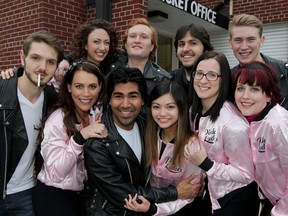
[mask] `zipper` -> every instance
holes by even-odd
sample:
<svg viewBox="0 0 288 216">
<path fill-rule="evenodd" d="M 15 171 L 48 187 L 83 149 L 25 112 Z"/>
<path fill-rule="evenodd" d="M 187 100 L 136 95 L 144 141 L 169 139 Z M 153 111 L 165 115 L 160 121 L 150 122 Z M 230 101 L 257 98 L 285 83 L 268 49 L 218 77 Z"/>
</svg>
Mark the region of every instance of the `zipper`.
<svg viewBox="0 0 288 216">
<path fill-rule="evenodd" d="M 132 173 L 130 167 L 130 166 L 126 158 L 125 157 L 125 162 L 126 162 L 129 173 L 130 179 L 131 181 L 129 182 L 133 185 Z"/>
<path fill-rule="evenodd" d="M 6 127 L 7 123 L 5 122 L 4 127 L 4 132 L 5 142 L 4 140 L 5 146 L 5 153 L 4 170 L 4 174 L 3 191 L 2 198 L 5 199 L 6 197 L 6 186 L 7 176 L 7 172 L 8 156 L 8 149 L 7 132 Z M 6 122 L 6 117 L 5 110 L 3 110 L 3 116 L 4 122 L 5 120 Z"/>
</svg>

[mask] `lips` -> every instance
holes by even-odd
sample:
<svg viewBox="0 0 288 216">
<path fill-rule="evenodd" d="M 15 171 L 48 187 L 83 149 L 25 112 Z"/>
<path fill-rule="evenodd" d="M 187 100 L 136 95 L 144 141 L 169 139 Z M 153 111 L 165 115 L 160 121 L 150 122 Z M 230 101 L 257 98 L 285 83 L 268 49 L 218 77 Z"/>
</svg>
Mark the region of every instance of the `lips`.
<svg viewBox="0 0 288 216">
<path fill-rule="evenodd" d="M 140 46 L 132 46 L 132 48 L 135 48 L 138 49 L 136 48 L 141 49 L 143 48 Z"/>
<path fill-rule="evenodd" d="M 106 53 L 100 52 L 96 52 L 97 55 L 101 57 L 104 57 Z"/>
<path fill-rule="evenodd" d="M 169 119 L 164 118 L 166 119 L 161 118 L 160 120 L 158 117 L 158 123 L 163 124 L 167 124 L 169 121 Z"/>
<path fill-rule="evenodd" d="M 199 89 L 205 91 L 211 89 L 208 87 L 202 86 L 198 86 Z"/>
</svg>

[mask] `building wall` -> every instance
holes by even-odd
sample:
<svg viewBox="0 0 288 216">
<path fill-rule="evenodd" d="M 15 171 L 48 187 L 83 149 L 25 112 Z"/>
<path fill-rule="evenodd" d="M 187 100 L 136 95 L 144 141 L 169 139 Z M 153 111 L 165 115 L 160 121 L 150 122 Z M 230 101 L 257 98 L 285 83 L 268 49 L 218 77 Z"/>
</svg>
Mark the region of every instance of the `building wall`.
<svg viewBox="0 0 288 216">
<path fill-rule="evenodd" d="M 56 35 L 62 42 L 67 52 L 76 27 L 87 20 L 95 17 L 96 13 L 95 5 L 86 6 L 86 0 L 64 0 L 60 1 L 56 0 L 0 0 L 0 70 L 13 66 L 20 66 L 19 51 L 22 46 L 23 40 L 31 33 L 38 30 L 45 29 L 50 31 Z M 288 22 L 288 0 L 252 0 L 231 0 L 233 3 L 233 14 L 244 13 L 250 13 L 259 17 L 265 24 L 269 23 Z M 119 34 L 119 43 L 122 47 L 123 35 L 129 20 L 138 17 L 146 17 L 148 8 L 148 0 L 112 0 L 112 20 Z M 198 0 L 197 2 L 212 8 L 219 3 L 219 0 Z M 225 7 L 230 8 L 229 5 Z"/>
<path fill-rule="evenodd" d="M 112 0 L 112 22 L 116 27 L 117 31 L 119 35 L 119 45 L 121 46 L 123 45 L 122 40 L 123 42 L 123 35 L 127 27 L 128 22 L 132 19 L 135 18 L 143 17 L 147 17 L 148 4 L 148 0 Z"/>
<path fill-rule="evenodd" d="M 255 15 L 260 18 L 264 24 L 282 22 L 288 21 L 288 1 L 286 0 L 264 0 L 266 1 L 260 0 L 234 0 L 233 3 L 233 13 L 235 14 L 242 13 L 246 13 Z"/>
<path fill-rule="evenodd" d="M 16 66 L 20 66 L 19 50 L 22 48 L 22 44 L 24 40 L 30 33 L 44 29 L 49 31 L 56 35 L 62 42 L 66 51 L 69 51 L 69 46 L 76 28 L 79 24 L 83 23 L 88 19 L 93 19 L 96 14 L 96 4 L 87 6 L 85 0 L 64 0 L 60 1 L 56 0 L 0 0 L 0 50 L 0 70 L 3 70 L 9 67 Z M 112 22 L 114 23 L 119 34 L 119 44 L 122 45 L 123 35 L 128 22 L 130 19 L 138 17 L 147 17 L 148 0 L 112 0 Z"/>
<path fill-rule="evenodd" d="M 87 8 L 85 8 L 84 0 L 64 0 L 60 1 L 56 0 L 8 0 L 10 1 L 0 0 L 0 56 L 0 70 L 8 67 L 20 65 L 19 51 L 22 47 L 23 40 L 31 33 L 40 30 L 48 30 L 57 36 L 63 44 L 66 50 L 71 40 L 76 27 L 87 19 Z"/>
</svg>

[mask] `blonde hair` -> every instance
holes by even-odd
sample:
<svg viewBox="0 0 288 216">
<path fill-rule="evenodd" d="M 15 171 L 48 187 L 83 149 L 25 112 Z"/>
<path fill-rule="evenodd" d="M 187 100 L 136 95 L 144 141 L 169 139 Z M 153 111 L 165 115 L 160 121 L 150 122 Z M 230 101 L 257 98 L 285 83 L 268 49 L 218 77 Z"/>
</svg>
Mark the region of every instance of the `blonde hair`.
<svg viewBox="0 0 288 216">
<path fill-rule="evenodd" d="M 229 27 L 229 32 L 230 38 L 232 37 L 232 33 L 233 27 L 242 26 L 250 26 L 258 28 L 259 32 L 259 36 L 261 37 L 263 33 L 263 23 L 260 19 L 253 15 L 245 14 L 238 14 L 240 15 L 236 15 L 230 20 Z"/>
</svg>

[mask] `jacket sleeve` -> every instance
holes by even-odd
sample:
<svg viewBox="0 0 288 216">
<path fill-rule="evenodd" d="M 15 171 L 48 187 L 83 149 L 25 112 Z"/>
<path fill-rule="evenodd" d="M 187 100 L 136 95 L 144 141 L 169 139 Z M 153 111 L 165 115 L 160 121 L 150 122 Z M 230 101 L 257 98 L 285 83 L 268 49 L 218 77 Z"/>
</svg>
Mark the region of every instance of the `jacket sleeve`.
<svg viewBox="0 0 288 216">
<path fill-rule="evenodd" d="M 283 193 L 277 203 L 273 208 L 271 212 L 271 216 L 281 216 L 288 215 L 288 204 L 287 206 L 288 200 L 288 128 L 287 117 L 286 120 L 279 123 L 277 128 L 275 130 L 275 136 L 276 138 L 275 143 L 275 147 L 274 152 L 279 161 L 281 169 L 284 173 L 286 176 L 286 187 L 283 191 Z"/>
<path fill-rule="evenodd" d="M 207 175 L 216 179 L 224 181 L 229 181 L 241 183 L 245 183 L 244 184 L 252 182 L 254 178 L 254 167 L 252 158 L 252 154 L 250 146 L 249 137 L 249 127 L 246 123 L 242 121 L 238 121 L 235 119 L 231 125 L 231 121 L 222 127 L 220 139 L 223 144 L 223 149 L 227 162 L 215 161 L 211 169 L 206 172 Z"/>
<path fill-rule="evenodd" d="M 153 215 L 156 216 L 162 216 L 171 215 L 175 213 L 188 204 L 192 202 L 192 199 L 184 199 L 186 200 L 179 199 L 175 200 L 177 201 L 173 201 L 162 203 L 156 203 L 157 208 L 157 212 Z"/>
<path fill-rule="evenodd" d="M 79 159 L 79 155 L 83 153 L 83 145 L 79 145 L 74 141 L 73 137 L 68 137 L 66 130 L 66 128 L 63 123 L 63 119 L 62 112 L 55 110 L 48 119 L 45 124 L 44 133 L 44 138 L 41 144 L 41 154 L 43 158 L 44 162 L 45 172 L 46 177 L 52 182 L 61 182 L 70 173 L 72 169 L 76 167 L 76 164 Z"/>
<path fill-rule="evenodd" d="M 158 202 L 165 202 L 175 200 L 177 199 L 177 191 L 174 186 L 170 186 L 167 188 L 158 189 L 156 188 L 137 186 L 128 180 L 127 176 L 120 171 L 117 163 L 123 162 L 124 166 L 129 164 L 128 158 L 121 158 L 121 160 L 115 161 L 114 156 L 115 153 L 109 152 L 111 149 L 106 148 L 105 146 L 110 144 L 103 143 L 99 140 L 95 139 L 89 139 L 84 146 L 84 155 L 85 165 L 87 170 L 88 178 L 89 182 L 99 189 L 99 190 L 106 198 L 111 203 L 119 207 L 124 208 L 125 200 L 123 199 L 128 198 L 128 194 L 135 195 L 136 193 L 143 196 L 147 199 L 155 203 Z M 126 175 L 138 175 L 133 173 L 129 173 Z"/>
</svg>

